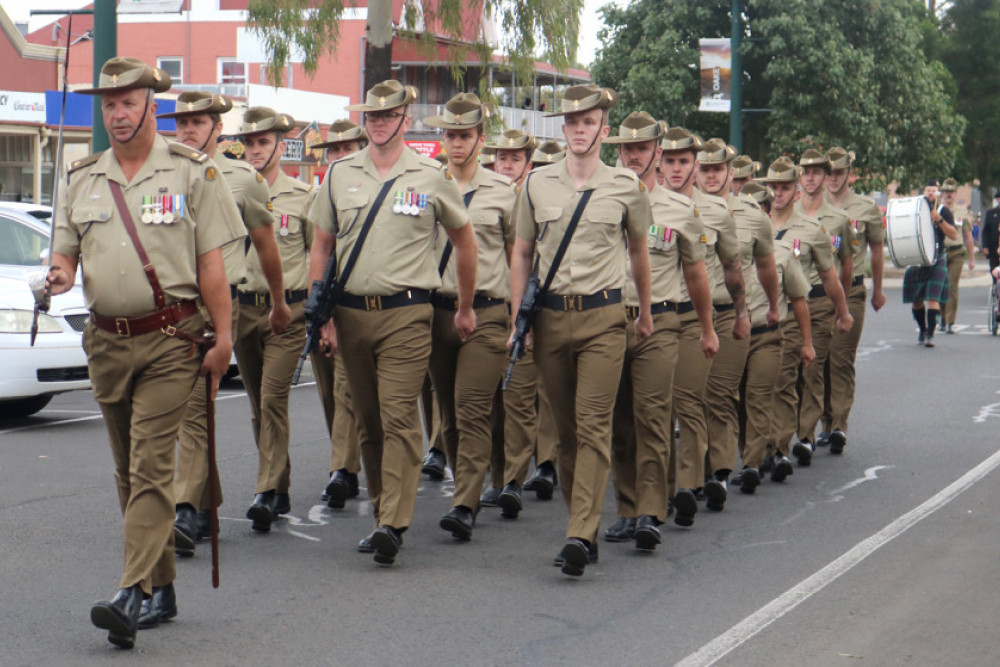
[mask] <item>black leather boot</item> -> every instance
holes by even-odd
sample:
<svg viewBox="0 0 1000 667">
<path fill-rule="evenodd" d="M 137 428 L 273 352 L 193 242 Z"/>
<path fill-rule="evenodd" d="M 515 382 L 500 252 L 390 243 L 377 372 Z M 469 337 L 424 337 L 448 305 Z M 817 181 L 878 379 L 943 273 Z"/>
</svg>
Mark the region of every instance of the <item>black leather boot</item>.
<svg viewBox="0 0 1000 667">
<path fill-rule="evenodd" d="M 122 648 L 129 649 L 133 648 L 138 627 L 138 620 L 143 600 L 143 593 L 140 586 L 137 584 L 131 587 L 119 590 L 111 601 L 100 601 L 94 604 L 91 609 L 91 620 L 94 626 L 101 629 L 108 630 L 108 641 Z"/>
</svg>

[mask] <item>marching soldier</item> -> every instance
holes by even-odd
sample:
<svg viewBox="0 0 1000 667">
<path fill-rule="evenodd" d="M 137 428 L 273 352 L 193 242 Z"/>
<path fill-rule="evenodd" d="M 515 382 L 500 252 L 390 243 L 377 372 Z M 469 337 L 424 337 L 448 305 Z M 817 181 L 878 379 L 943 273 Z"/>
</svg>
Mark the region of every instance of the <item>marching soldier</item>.
<svg viewBox="0 0 1000 667">
<path fill-rule="evenodd" d="M 607 111 L 618 99 L 614 91 L 593 85 L 570 86 L 563 94 L 560 111 L 550 115 L 565 116 L 563 130 L 568 146 L 565 160 L 534 172 L 520 191 L 515 208 L 517 237 L 512 257 L 512 312 L 518 312 L 537 250 L 539 279 L 550 288 L 539 296 L 541 308 L 534 327 L 535 360 L 554 413 L 559 435 L 559 469 L 564 497 L 570 513 L 565 545 L 559 556 L 564 575 L 579 576 L 597 556 L 597 535 L 610 464 L 611 418 L 626 345 L 626 320 L 622 297 L 628 251 L 639 304 L 634 336 L 643 341 L 652 334 L 649 261 L 645 240 L 652 218 L 645 189 L 632 172 L 605 166 L 600 160 L 601 141 L 608 134 Z M 561 244 L 566 258 L 552 271 L 554 258 Z"/>
<path fill-rule="evenodd" d="M 705 264 L 704 226 L 691 200 L 657 185 L 655 169 L 663 150 L 658 143 L 665 129 L 646 112 L 635 112 L 624 118 L 617 135 L 605 141 L 619 146 L 620 161 L 640 178 L 648 191 L 653 216 L 646 240 L 651 265 L 653 334 L 640 343 L 633 334 L 639 304 L 637 292 L 626 284 L 628 326 L 626 355 L 614 413 L 612 446 L 614 483 L 618 512 L 618 520 L 604 533 L 606 541 L 616 542 L 634 539 L 637 550 L 652 551 L 662 541 L 659 526 L 666 521 L 668 505 L 667 491 L 668 467 L 674 434 L 670 417 L 674 368 L 678 361 L 678 340 L 681 328 L 678 312 L 695 310 L 702 325 L 702 350 L 710 356 L 718 345 L 712 325 L 711 294 Z M 682 302 L 681 283 L 686 284 L 692 300 Z"/>
<path fill-rule="evenodd" d="M 855 361 L 865 317 L 866 287 L 864 281 L 866 258 L 870 258 L 872 285 L 871 303 L 876 313 L 886 304 L 886 298 L 882 290 L 884 259 L 883 247 L 885 238 L 881 211 L 872 199 L 853 192 L 849 185 L 854 154 L 838 147 L 827 152 L 831 162 L 831 171 L 826 180 L 826 198 L 831 205 L 846 212 L 856 235 L 853 244 L 853 276 L 848 297 L 848 308 L 854 320 L 851 330 L 845 334 L 834 332 L 827 370 L 828 399 L 824 413 L 825 438 L 817 436 L 817 446 L 823 442 L 829 445 L 831 453 L 840 454 L 847 443 L 848 420 L 855 393 Z"/>
<path fill-rule="evenodd" d="M 943 205 L 952 210 L 959 235 L 957 239 L 945 237 L 945 249 L 947 253 L 947 263 L 949 287 L 949 295 L 940 325 L 942 331 L 951 334 L 956 318 L 959 300 L 959 283 L 964 265 L 967 261 L 970 272 L 975 269 L 975 246 L 972 234 L 972 220 L 968 209 L 956 209 L 955 202 L 958 183 L 954 178 L 946 178 L 941 187 Z"/>
<path fill-rule="evenodd" d="M 247 160 L 264 178 L 269 188 L 276 238 L 282 265 L 285 299 L 291 311 L 290 324 L 281 334 L 274 333 L 268 323 L 267 314 L 272 305 L 256 250 L 250 248 L 247 255 L 247 282 L 239 286 L 237 297 L 240 305 L 236 344 L 237 361 L 252 408 L 252 426 L 259 453 L 258 473 L 254 499 L 246 515 L 256 532 L 268 532 L 274 519 L 290 510 L 290 461 L 289 454 L 290 428 L 288 409 L 291 382 L 305 336 L 304 302 L 307 295 L 308 255 L 313 233 L 305 217 L 312 198 L 311 186 L 287 176 L 281 169 L 280 161 L 285 149 L 284 135 L 295 127 L 292 117 L 266 107 L 251 107 L 246 111 L 239 133 L 246 147 Z"/>
<path fill-rule="evenodd" d="M 547 140 L 539 145 L 533 152 L 531 157 L 532 169 L 556 163 L 566 158 L 567 149 L 563 148 L 557 141 L 551 140 Z"/>
<path fill-rule="evenodd" d="M 800 466 L 809 466 L 815 447 L 813 443 L 824 408 L 825 383 L 824 371 L 830 356 L 836 321 L 835 303 L 823 286 L 814 286 L 809 295 L 809 307 L 812 324 L 812 334 L 817 363 L 802 368 L 800 383 L 800 403 L 797 434 L 799 439 L 792 450 Z M 826 176 L 832 172 L 829 156 L 814 149 L 806 149 L 800 159 L 800 185 L 801 197 L 794 207 L 804 216 L 815 218 L 829 235 L 834 253 L 834 266 L 839 269 L 841 292 L 845 295 L 850 292 L 854 279 L 853 259 L 854 253 L 854 230 L 846 214 L 826 202 L 824 195 Z"/>
<path fill-rule="evenodd" d="M 792 246 L 792 254 L 799 262 L 811 286 L 810 293 L 820 297 L 820 288 L 833 302 L 836 314 L 836 325 L 839 331 L 849 331 L 853 321 L 847 309 L 843 289 L 838 279 L 830 237 L 816 219 L 807 217 L 794 205 L 800 169 L 786 157 L 776 159 L 769 167 L 767 176 L 760 180 L 773 188 L 774 196 L 771 214 L 776 230 L 776 240 L 790 242 Z M 783 344 L 781 370 L 774 388 L 773 423 L 769 448 L 775 451 L 771 480 L 777 482 L 783 481 L 794 472 L 788 457 L 790 438 L 796 432 L 799 401 L 797 386 L 802 358 L 800 352 L 804 344 L 804 336 L 794 317 L 787 317 L 781 325 Z"/>
<path fill-rule="evenodd" d="M 354 413 L 342 358 L 338 355 L 329 355 L 329 350 L 316 348 L 321 352 L 310 356 L 331 439 L 331 457 L 329 481 L 322 494 L 322 499 L 330 507 L 336 509 L 343 508 L 348 498 L 358 497 L 359 493 L 358 474 L 361 468 L 360 454 Z M 346 118 L 330 124 L 326 142 L 317 143 L 312 147 L 325 149 L 326 160 L 331 163 L 354 154 L 361 150 L 367 142 L 367 135 L 364 129 Z"/>
<path fill-rule="evenodd" d="M 364 126 L 370 141 L 365 149 L 331 165 L 308 218 L 316 225 L 310 279 L 319 281 L 335 250 L 338 279 L 346 289 L 323 333 L 324 342 L 342 353 L 357 420 L 362 457 L 377 527 L 357 547 L 385 565 L 393 562 L 412 517 L 421 468 L 422 441 L 415 406 L 426 376 L 431 347 L 431 291 L 442 287 L 433 251 L 436 226 L 441 223 L 454 248 L 456 308 L 453 318 L 459 340 L 469 340 L 475 329 L 474 297 L 477 257 L 475 233 L 455 181 L 443 166 L 408 149 L 403 140 L 411 121 L 409 107 L 417 98 L 416 89 L 391 80 L 374 85 L 363 103 L 349 106 L 348 110 L 365 112 Z"/>
<path fill-rule="evenodd" d="M 760 163 L 752 160 L 751 156 L 743 155 L 739 155 L 733 159 L 731 164 L 733 173 L 730 185 L 731 194 L 734 196 L 740 194 L 744 186 L 750 183 L 760 168 Z"/>
<path fill-rule="evenodd" d="M 78 265 L 82 268 L 84 291 L 91 316 L 83 336 L 94 394 L 107 426 L 124 522 L 125 562 L 118 593 L 109 601 L 97 602 L 91 609 L 91 622 L 107 632 L 110 643 L 132 649 L 142 607 L 164 620 L 176 616 L 174 551 L 173 546 L 175 442 L 198 373 L 210 374 L 214 388 L 228 367 L 232 351 L 230 302 L 221 248 L 244 233 L 235 204 L 213 161 L 204 153 L 157 136 L 154 94 L 171 88 L 170 75 L 133 58 L 112 58 L 102 66 L 98 87 L 77 92 L 101 95 L 101 108 L 112 149 L 75 162 L 68 171 L 68 186 L 54 214 L 54 240 L 49 282 L 53 295 L 65 292 L 73 286 Z M 202 355 L 206 322 L 199 298 L 217 335 L 215 345 Z"/>
<path fill-rule="evenodd" d="M 225 96 L 196 91 L 185 91 L 178 96 L 176 110 L 156 117 L 176 119 L 177 141 L 203 152 L 216 161 L 220 171 L 235 200 L 250 239 L 257 251 L 273 303 L 269 318 L 271 329 L 279 334 L 289 324 L 290 312 L 284 298 L 280 257 L 274 237 L 269 193 L 263 177 L 247 163 L 217 154 L 217 141 L 222 131 L 221 115 L 232 109 L 232 101 Z M 207 436 L 205 386 L 197 382 L 188 403 L 188 408 L 178 438 L 178 457 L 175 481 L 176 513 L 174 528 L 175 549 L 178 555 L 189 556 L 194 554 L 196 542 L 205 535 L 210 501 L 208 490 L 209 474 L 206 444 Z M 223 247 L 223 257 L 232 301 L 233 327 L 235 333 L 239 307 L 235 297 L 238 285 L 246 281 L 245 253 L 246 245 L 240 239 Z M 216 502 L 222 504 L 221 489 L 216 489 Z"/>
</svg>

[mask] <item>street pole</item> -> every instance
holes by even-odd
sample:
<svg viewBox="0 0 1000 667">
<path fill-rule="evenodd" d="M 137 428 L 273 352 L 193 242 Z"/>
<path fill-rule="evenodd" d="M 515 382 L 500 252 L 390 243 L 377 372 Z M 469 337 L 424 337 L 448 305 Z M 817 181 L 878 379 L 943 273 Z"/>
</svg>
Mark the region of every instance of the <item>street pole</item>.
<svg viewBox="0 0 1000 667">
<path fill-rule="evenodd" d="M 98 86 L 100 82 L 100 72 L 104 63 L 117 55 L 117 0 L 94 0 L 93 76 L 94 86 Z M 93 101 L 92 151 L 97 152 L 107 150 L 110 146 L 108 136 L 102 120 L 101 105 L 101 99 L 100 95 L 95 95 Z"/>
<path fill-rule="evenodd" d="M 742 20 L 742 0 L 732 0 L 731 7 L 731 93 L 730 132 L 729 143 L 735 147 L 738 152 L 742 152 L 742 62 L 740 50 L 741 46 L 743 29 Z"/>
</svg>

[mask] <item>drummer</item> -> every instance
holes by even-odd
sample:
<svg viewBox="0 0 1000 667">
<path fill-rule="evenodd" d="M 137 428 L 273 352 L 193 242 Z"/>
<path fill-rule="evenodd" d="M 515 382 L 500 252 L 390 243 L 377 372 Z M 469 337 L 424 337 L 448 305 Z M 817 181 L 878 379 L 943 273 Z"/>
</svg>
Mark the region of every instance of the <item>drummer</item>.
<svg viewBox="0 0 1000 667">
<path fill-rule="evenodd" d="M 931 219 L 934 227 L 936 259 L 934 263 L 928 266 L 908 266 L 904 275 L 903 286 L 903 302 L 912 304 L 912 314 L 919 327 L 918 344 L 927 347 L 934 347 L 933 338 L 940 310 L 941 304 L 948 302 L 948 290 L 947 253 L 945 247 L 945 237 L 954 240 L 961 238 L 951 210 L 940 202 L 939 181 L 931 178 L 925 185 L 923 195 L 931 208 Z"/>
</svg>

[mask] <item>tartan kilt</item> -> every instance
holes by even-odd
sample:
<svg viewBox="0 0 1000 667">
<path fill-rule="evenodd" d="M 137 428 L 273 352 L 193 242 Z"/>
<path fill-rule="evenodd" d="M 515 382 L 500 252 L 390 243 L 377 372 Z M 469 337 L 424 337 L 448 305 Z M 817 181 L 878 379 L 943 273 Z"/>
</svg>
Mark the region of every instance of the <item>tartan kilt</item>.
<svg viewBox="0 0 1000 667">
<path fill-rule="evenodd" d="M 947 253 L 941 252 L 933 265 L 927 266 L 911 266 L 906 269 L 903 282 L 903 303 L 934 301 L 944 304 L 948 301 L 949 293 L 947 262 Z"/>
</svg>

